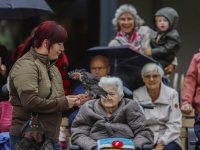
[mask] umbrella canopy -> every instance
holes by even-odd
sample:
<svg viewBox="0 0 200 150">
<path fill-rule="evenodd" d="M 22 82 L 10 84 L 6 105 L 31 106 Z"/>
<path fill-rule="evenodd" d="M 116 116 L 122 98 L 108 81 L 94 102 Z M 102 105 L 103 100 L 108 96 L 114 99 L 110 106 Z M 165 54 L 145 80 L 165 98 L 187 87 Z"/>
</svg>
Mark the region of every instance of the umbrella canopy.
<svg viewBox="0 0 200 150">
<path fill-rule="evenodd" d="M 47 3 L 43 0 L 0 0 L 0 19 L 23 19 L 31 17 L 38 15 L 41 15 L 54 14 L 54 13 Z"/>
<path fill-rule="evenodd" d="M 89 49 L 87 54 L 91 56 L 99 55 L 103 55 L 108 58 L 110 65 L 114 66 L 114 75 L 118 75 L 120 72 L 116 70 L 120 68 L 128 68 L 129 71 L 133 70 L 133 71 L 134 74 L 131 75 L 138 75 L 138 72 L 140 76 L 140 73 L 141 69 L 146 63 L 150 62 L 154 62 L 158 63 L 155 60 L 145 55 L 139 53 L 139 52 L 131 50 L 130 48 L 126 46 L 114 47 L 102 47 L 98 46 L 100 47 L 94 47 Z"/>
<path fill-rule="evenodd" d="M 116 76 L 121 78 L 124 81 L 129 84 L 131 90 L 133 90 L 137 88 L 142 85 L 143 85 L 143 82 L 141 76 L 141 70 L 143 66 L 149 62 L 153 62 L 157 63 L 155 60 L 145 55 L 139 53 L 130 49 L 129 47 L 125 46 L 121 46 L 119 47 L 95 47 L 88 49 L 88 50 L 83 58 L 68 67 L 68 70 L 71 70 L 84 68 L 88 71 L 90 71 L 89 68 L 90 61 L 93 56 L 99 55 L 103 55 L 108 58 L 109 63 L 111 66 L 111 70 L 110 75 Z"/>
</svg>

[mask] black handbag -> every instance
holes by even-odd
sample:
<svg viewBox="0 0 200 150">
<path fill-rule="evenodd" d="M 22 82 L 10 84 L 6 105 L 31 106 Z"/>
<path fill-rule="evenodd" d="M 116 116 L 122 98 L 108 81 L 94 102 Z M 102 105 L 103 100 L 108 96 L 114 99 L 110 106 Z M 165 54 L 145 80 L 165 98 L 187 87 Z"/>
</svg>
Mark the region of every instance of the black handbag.
<svg viewBox="0 0 200 150">
<path fill-rule="evenodd" d="M 26 122 L 22 127 L 20 133 L 20 138 L 22 138 L 18 141 L 17 142 L 15 146 L 15 150 L 49 150 L 53 150 L 53 147 L 51 141 L 47 138 L 46 137 L 46 131 L 43 125 L 38 119 L 38 115 L 36 113 L 36 116 L 33 116 L 31 112 L 31 119 Z"/>
</svg>

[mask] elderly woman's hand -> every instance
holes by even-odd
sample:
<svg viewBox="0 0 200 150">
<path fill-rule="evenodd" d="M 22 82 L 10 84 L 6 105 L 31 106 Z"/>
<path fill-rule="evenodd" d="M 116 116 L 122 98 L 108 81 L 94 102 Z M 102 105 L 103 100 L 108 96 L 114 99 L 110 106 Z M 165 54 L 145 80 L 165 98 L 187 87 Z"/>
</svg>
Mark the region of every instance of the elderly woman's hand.
<svg viewBox="0 0 200 150">
<path fill-rule="evenodd" d="M 154 150 L 163 150 L 165 146 L 162 144 L 157 144 L 157 145 Z"/>
<path fill-rule="evenodd" d="M 139 52 L 137 49 L 137 47 L 133 45 L 128 43 L 127 46 L 131 49 L 135 51 Z"/>
<path fill-rule="evenodd" d="M 182 105 L 181 110 L 183 112 L 187 114 L 190 114 L 192 112 L 192 108 L 191 104 L 184 104 L 186 105 Z"/>
<path fill-rule="evenodd" d="M 152 54 L 151 49 L 149 49 L 145 47 L 143 47 L 143 53 L 148 56 L 151 57 L 152 57 Z"/>
<path fill-rule="evenodd" d="M 171 64 L 169 65 L 164 69 L 165 71 L 165 75 L 168 74 L 172 74 L 175 68 L 175 65 Z"/>
</svg>

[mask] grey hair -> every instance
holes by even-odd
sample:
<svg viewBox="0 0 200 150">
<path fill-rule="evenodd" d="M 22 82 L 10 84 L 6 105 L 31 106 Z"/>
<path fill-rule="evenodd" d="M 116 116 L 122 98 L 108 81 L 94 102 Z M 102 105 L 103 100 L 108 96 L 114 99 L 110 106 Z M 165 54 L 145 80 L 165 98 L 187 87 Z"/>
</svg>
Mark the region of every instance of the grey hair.
<svg viewBox="0 0 200 150">
<path fill-rule="evenodd" d="M 101 87 L 105 85 L 111 85 L 116 86 L 117 91 L 119 95 L 123 97 L 124 96 L 123 87 L 122 80 L 120 78 L 116 77 L 101 77 L 99 84 L 100 88 Z"/>
<path fill-rule="evenodd" d="M 157 71 L 162 78 L 164 74 L 164 71 L 163 70 L 158 64 L 154 63 L 146 63 L 148 64 L 144 65 L 141 71 L 141 74 L 143 78 L 145 74 L 151 72 Z"/>
<path fill-rule="evenodd" d="M 112 22 L 114 26 L 117 31 L 120 31 L 119 20 L 120 16 L 125 13 L 129 13 L 133 16 L 134 20 L 134 22 L 135 26 L 140 27 L 144 22 L 145 21 L 138 16 L 140 15 L 137 15 L 137 11 L 133 6 L 128 4 L 123 4 L 125 5 L 122 5 L 116 10 L 115 17 L 112 21 Z"/>
</svg>

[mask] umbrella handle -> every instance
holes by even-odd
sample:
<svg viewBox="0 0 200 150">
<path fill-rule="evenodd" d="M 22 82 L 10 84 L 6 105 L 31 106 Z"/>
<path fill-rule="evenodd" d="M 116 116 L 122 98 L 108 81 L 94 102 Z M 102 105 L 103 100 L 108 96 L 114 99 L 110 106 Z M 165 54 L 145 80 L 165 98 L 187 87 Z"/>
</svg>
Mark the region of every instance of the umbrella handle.
<svg viewBox="0 0 200 150">
<path fill-rule="evenodd" d="M 115 60 L 114 65 L 114 75 L 118 74 L 117 73 L 117 60 Z"/>
</svg>

